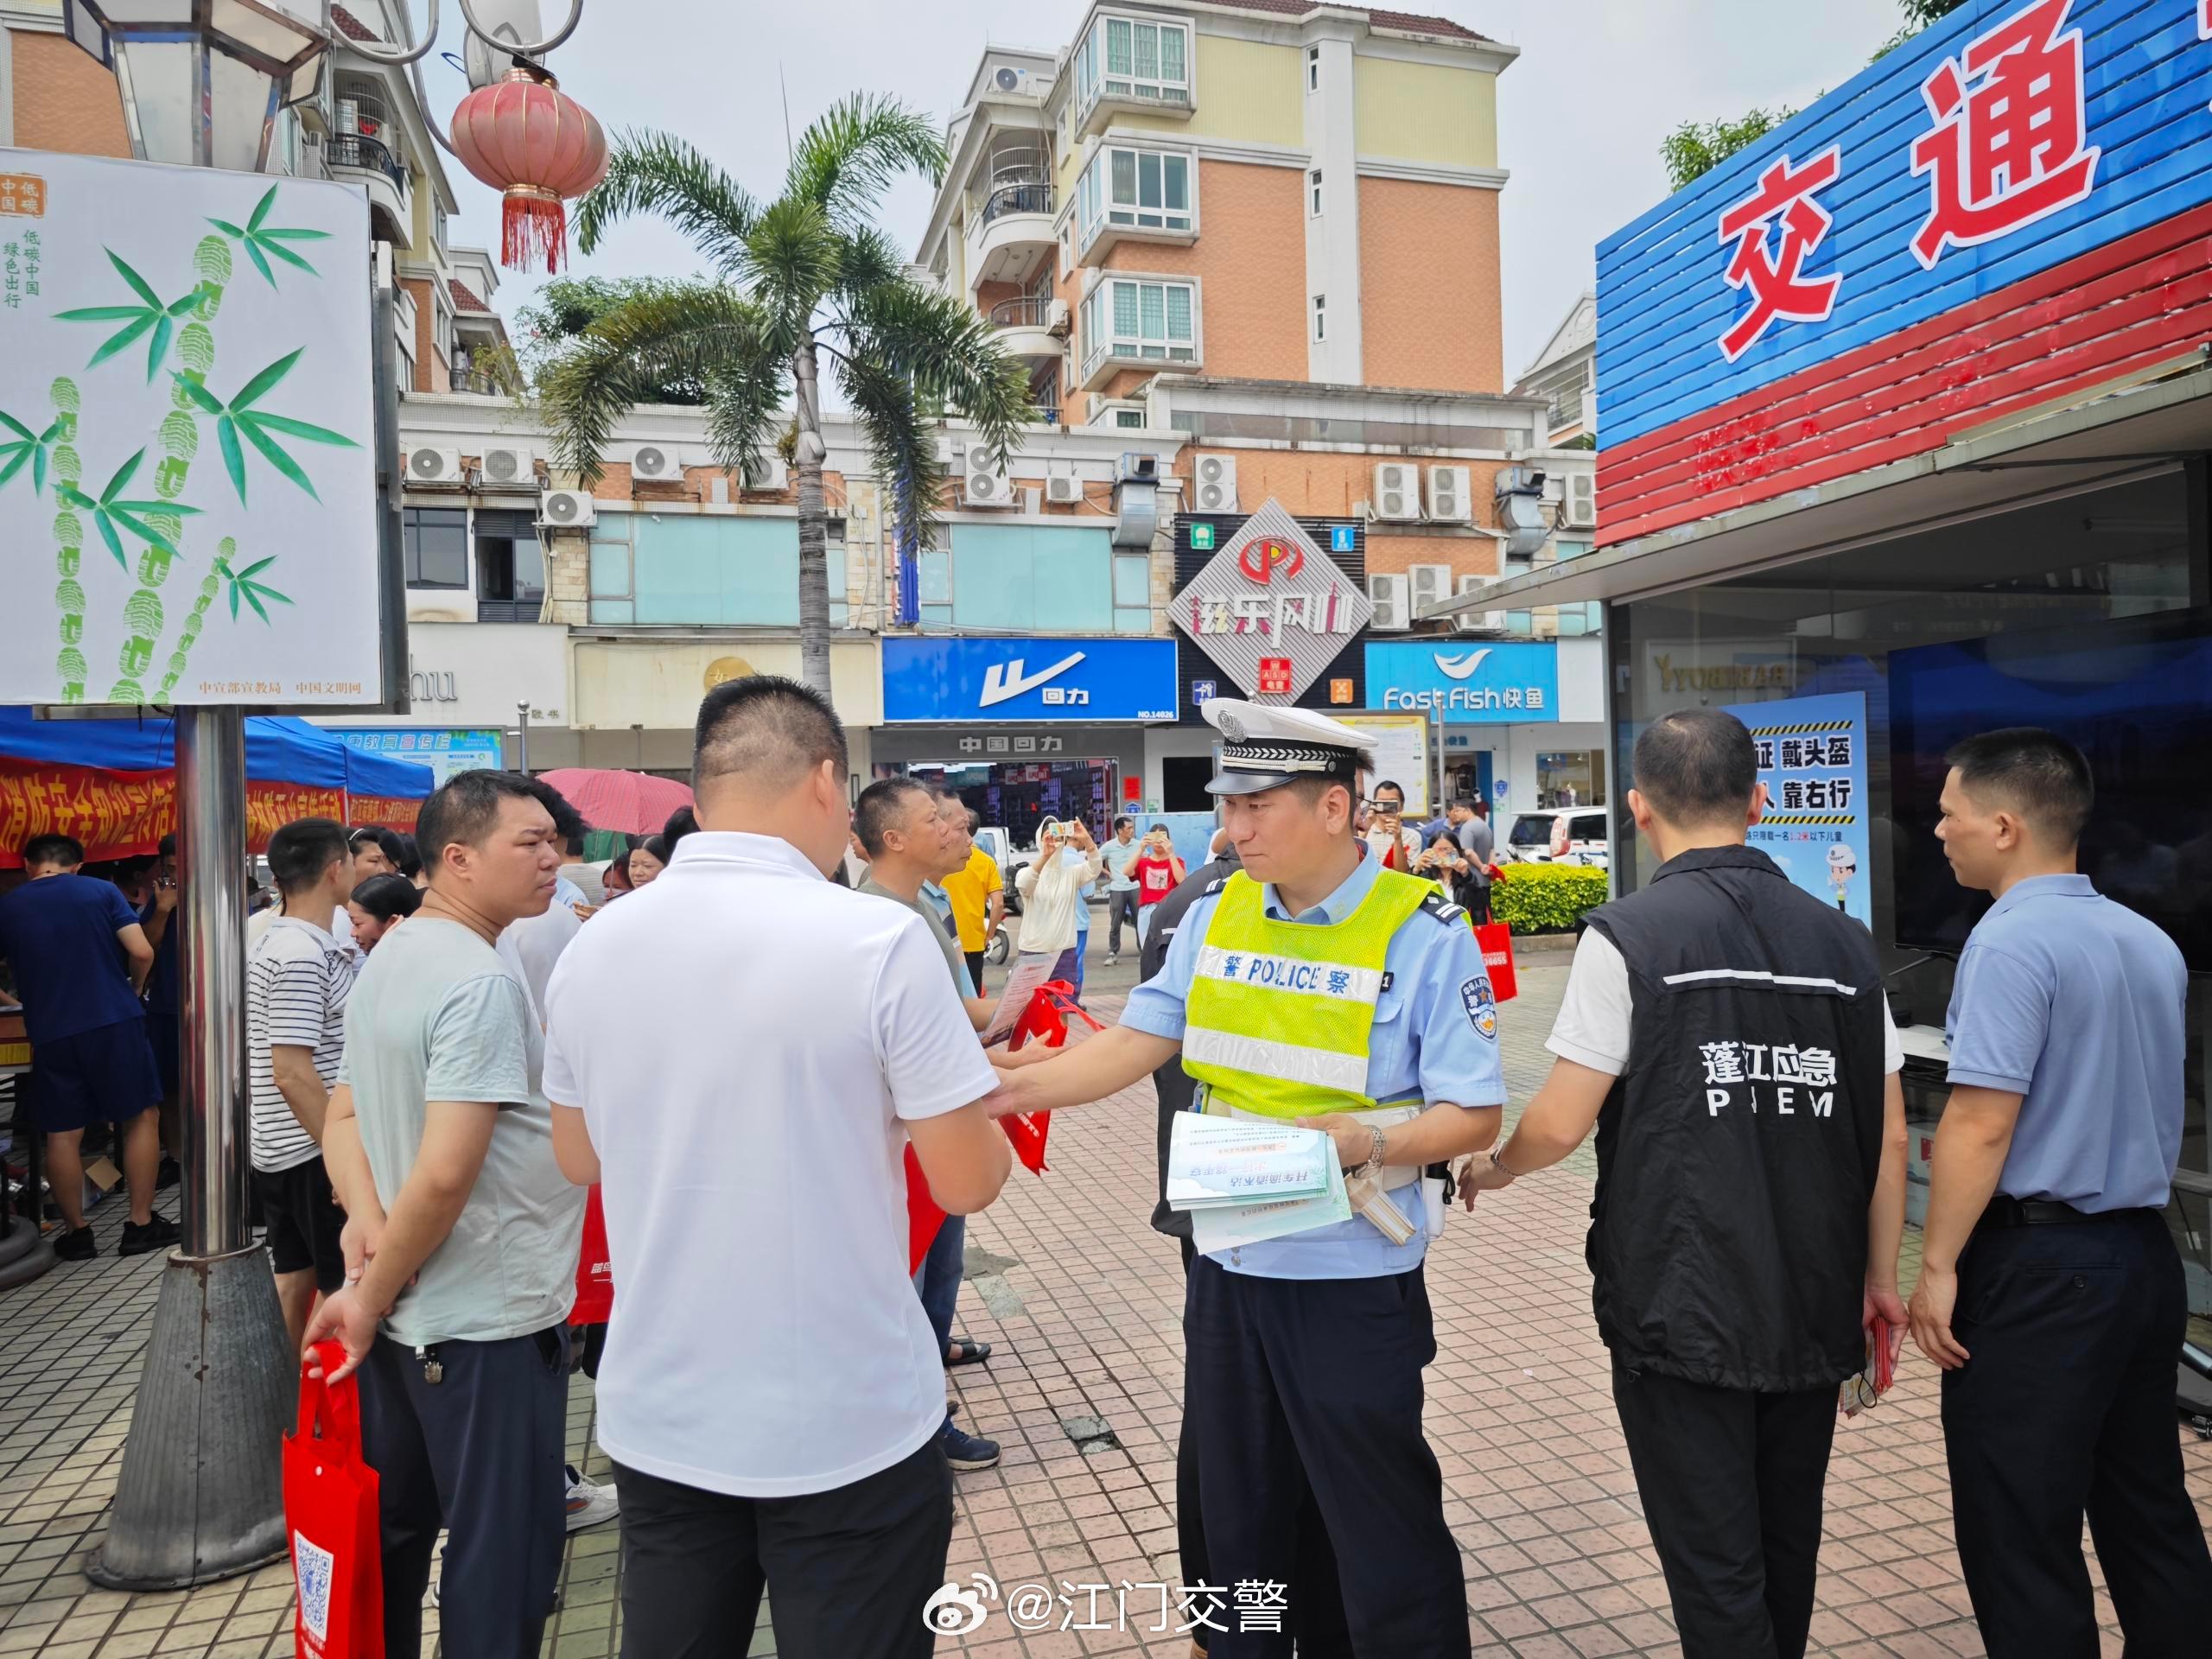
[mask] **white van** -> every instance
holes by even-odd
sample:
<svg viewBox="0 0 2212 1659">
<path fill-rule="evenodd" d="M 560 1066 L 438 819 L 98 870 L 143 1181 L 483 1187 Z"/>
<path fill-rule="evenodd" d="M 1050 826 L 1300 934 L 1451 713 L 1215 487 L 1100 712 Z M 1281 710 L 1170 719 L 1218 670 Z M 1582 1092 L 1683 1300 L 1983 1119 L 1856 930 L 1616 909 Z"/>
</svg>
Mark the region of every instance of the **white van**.
<svg viewBox="0 0 2212 1659">
<path fill-rule="evenodd" d="M 1503 850 L 1519 861 L 1572 863 L 1605 869 L 1610 868 L 1608 809 L 1600 806 L 1550 809 L 1522 812 L 1515 820 Z"/>
</svg>

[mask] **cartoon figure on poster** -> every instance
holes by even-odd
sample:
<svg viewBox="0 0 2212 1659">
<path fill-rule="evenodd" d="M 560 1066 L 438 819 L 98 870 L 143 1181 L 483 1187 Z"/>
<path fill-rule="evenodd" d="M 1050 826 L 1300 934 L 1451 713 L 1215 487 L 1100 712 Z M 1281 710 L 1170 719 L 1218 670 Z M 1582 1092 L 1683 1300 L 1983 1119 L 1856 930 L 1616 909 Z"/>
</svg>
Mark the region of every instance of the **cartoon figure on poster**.
<svg viewBox="0 0 2212 1659">
<path fill-rule="evenodd" d="M 1747 843 L 1772 857 L 1792 883 L 1872 927 L 1865 742 L 1865 695 L 1849 692 L 1731 706 L 1726 710 L 1742 719 L 1752 735 L 1767 802 L 1760 823 L 1750 830 Z"/>
</svg>

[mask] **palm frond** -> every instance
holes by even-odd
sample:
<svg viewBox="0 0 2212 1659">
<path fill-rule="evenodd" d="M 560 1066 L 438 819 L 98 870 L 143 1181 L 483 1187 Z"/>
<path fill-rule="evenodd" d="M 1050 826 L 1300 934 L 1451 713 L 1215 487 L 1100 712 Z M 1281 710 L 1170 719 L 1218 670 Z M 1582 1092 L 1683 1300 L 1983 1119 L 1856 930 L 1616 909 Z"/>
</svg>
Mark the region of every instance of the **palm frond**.
<svg viewBox="0 0 2212 1659">
<path fill-rule="evenodd" d="M 855 94 L 836 104 L 809 126 L 798 143 L 787 175 L 785 195 L 813 202 L 842 227 L 853 231 L 874 220 L 875 207 L 886 188 L 901 174 L 915 172 L 936 185 L 949 165 L 945 143 L 932 119 L 885 94 Z"/>
<path fill-rule="evenodd" d="M 811 201 L 786 195 L 762 212 L 746 240 L 750 287 L 755 299 L 794 340 L 808 327 L 821 300 L 837 284 L 845 244 L 822 208 Z"/>
<path fill-rule="evenodd" d="M 787 358 L 764 353 L 731 358 L 708 376 L 706 406 L 708 435 L 718 466 L 737 475 L 745 487 L 759 487 L 765 480 L 765 451 L 785 422 Z"/>
<path fill-rule="evenodd" d="M 873 468 L 890 493 L 889 515 L 898 547 L 921 550 L 935 546 L 947 467 L 938 454 L 935 435 L 917 402 L 912 380 L 879 360 L 837 356 L 833 359 L 838 385 L 868 441 Z"/>
<path fill-rule="evenodd" d="M 687 234 L 723 275 L 734 277 L 742 270 L 747 235 L 760 211 L 743 188 L 693 145 L 665 133 L 629 132 L 618 137 L 606 178 L 581 200 L 575 214 L 579 247 L 588 255 L 613 223 L 640 213 L 656 213 Z"/>
<path fill-rule="evenodd" d="M 992 462 L 1001 463 L 1018 444 L 1024 424 L 1037 418 L 1026 368 L 998 342 L 995 327 L 955 297 L 904 280 L 872 289 L 852 302 L 838 325 L 850 359 L 879 364 L 911 382 L 917 397 L 938 400 L 976 426 Z"/>
<path fill-rule="evenodd" d="M 869 226 L 844 236 L 836 289 L 849 296 L 858 296 L 876 287 L 902 281 L 907 262 L 899 245 L 879 229 Z"/>
<path fill-rule="evenodd" d="M 696 282 L 640 296 L 619 305 L 595 321 L 545 378 L 543 397 L 556 467 L 578 473 L 588 484 L 600 478 L 606 444 L 619 417 L 640 399 L 640 391 L 675 378 L 711 382 L 721 377 L 769 380 L 771 403 L 782 397 L 790 345 L 763 311 L 727 285 Z"/>
</svg>

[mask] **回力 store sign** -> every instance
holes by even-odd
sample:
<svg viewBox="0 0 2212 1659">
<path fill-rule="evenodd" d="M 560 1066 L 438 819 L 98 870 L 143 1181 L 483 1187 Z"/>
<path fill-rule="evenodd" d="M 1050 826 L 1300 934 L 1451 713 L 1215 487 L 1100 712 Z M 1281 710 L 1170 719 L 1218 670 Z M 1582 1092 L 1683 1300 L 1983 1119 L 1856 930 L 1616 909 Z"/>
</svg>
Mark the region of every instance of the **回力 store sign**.
<svg viewBox="0 0 2212 1659">
<path fill-rule="evenodd" d="M 1606 391 L 1599 454 L 1599 544 L 1613 545 L 1939 448 L 1963 430 L 2054 404 L 2086 401 L 2120 381 L 2192 355 L 2212 326 L 2212 270 L 2201 252 L 2212 229 L 2212 11 L 2205 0 L 1967 0 L 1815 104 L 1605 240 L 1599 248 L 1599 376 Z"/>
</svg>

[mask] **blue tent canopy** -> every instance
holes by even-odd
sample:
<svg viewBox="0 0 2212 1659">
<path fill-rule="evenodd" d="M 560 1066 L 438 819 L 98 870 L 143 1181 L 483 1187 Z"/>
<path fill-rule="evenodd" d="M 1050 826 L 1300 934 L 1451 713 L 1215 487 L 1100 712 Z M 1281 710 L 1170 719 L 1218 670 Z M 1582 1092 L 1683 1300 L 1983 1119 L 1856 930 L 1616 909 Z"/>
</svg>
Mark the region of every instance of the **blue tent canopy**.
<svg viewBox="0 0 2212 1659">
<path fill-rule="evenodd" d="M 344 789 L 350 792 L 404 799 L 424 799 L 436 786 L 431 769 L 395 759 L 351 750 L 338 736 L 292 716 L 249 716 L 245 722 L 248 777 L 252 780 Z M 174 719 L 168 716 L 41 721 L 26 707 L 0 707 L 0 759 L 40 765 L 78 766 L 124 772 L 168 770 L 175 766 Z"/>
</svg>

